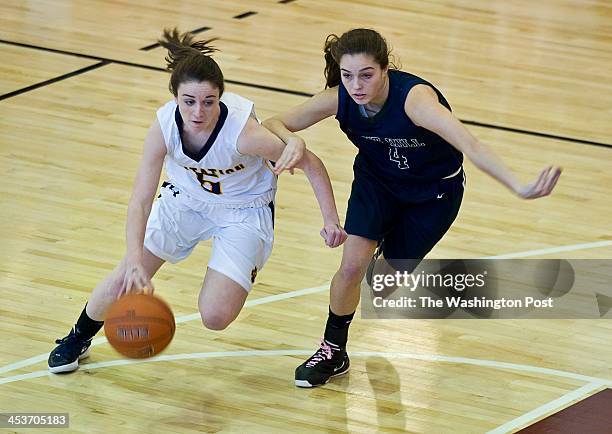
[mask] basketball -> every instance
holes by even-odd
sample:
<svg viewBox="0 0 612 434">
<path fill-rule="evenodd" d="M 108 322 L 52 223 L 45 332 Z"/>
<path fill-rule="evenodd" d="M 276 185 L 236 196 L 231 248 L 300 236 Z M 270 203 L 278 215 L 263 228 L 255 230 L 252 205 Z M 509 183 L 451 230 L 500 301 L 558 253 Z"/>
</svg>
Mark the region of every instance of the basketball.
<svg viewBox="0 0 612 434">
<path fill-rule="evenodd" d="M 107 340 L 116 351 L 129 358 L 146 358 L 154 356 L 164 350 L 171 341 L 174 335 L 175 329 L 174 315 L 167 303 L 157 296 L 146 294 L 129 294 L 114 302 L 108 310 L 104 325 L 104 329 Z"/>
</svg>

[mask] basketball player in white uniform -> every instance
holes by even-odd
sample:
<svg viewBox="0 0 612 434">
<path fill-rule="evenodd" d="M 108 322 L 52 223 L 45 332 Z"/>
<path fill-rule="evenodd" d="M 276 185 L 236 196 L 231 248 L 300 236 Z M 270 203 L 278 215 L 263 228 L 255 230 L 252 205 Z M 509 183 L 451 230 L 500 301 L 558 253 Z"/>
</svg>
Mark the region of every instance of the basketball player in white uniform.
<svg viewBox="0 0 612 434">
<path fill-rule="evenodd" d="M 239 315 L 257 274 L 269 257 L 273 242 L 273 216 L 276 176 L 269 161 L 282 161 L 276 172 L 295 167 L 303 169 L 313 188 L 322 212 L 324 224 L 321 234 L 329 247 L 338 247 L 347 237 L 340 225 L 330 181 L 324 166 L 316 156 L 303 148 L 288 146 L 257 122 L 252 102 L 235 94 L 224 92 L 223 73 L 209 54 L 214 50 L 204 42 L 194 42 L 189 34 L 181 36 L 175 31 L 165 31 L 161 44 L 168 49 L 168 68 L 172 73 L 169 87 L 175 98 L 160 108 L 146 138 L 143 155 L 128 208 L 126 235 L 126 255 L 116 268 L 94 290 L 75 326 L 51 353 L 48 361 L 50 372 L 69 372 L 78 368 L 78 361 L 88 355 L 92 338 L 102 326 L 105 313 L 110 304 L 121 295 L 146 289 L 154 290 L 151 279 L 164 262 L 177 262 L 187 257 L 200 241 L 212 239 L 212 251 L 198 302 L 203 323 L 208 329 L 223 330 Z M 159 197 L 154 201 L 164 161 L 169 181 L 163 183 Z"/>
</svg>

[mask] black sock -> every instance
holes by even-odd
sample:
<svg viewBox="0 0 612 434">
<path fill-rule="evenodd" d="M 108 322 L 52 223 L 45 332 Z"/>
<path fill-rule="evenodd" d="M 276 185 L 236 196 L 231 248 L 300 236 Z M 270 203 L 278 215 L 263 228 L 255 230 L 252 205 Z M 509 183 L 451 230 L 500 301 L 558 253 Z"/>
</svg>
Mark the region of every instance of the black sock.
<svg viewBox="0 0 612 434">
<path fill-rule="evenodd" d="M 92 319 L 87 315 L 86 310 L 86 304 L 75 326 L 75 332 L 78 336 L 84 340 L 92 339 L 102 327 L 104 323 L 103 321 L 96 321 Z"/>
<path fill-rule="evenodd" d="M 348 338 L 348 331 L 355 312 L 348 315 L 339 316 L 333 313 L 330 306 L 329 310 L 329 314 L 325 330 L 324 339 L 328 342 L 337 345 L 344 350 L 346 346 Z"/>
</svg>

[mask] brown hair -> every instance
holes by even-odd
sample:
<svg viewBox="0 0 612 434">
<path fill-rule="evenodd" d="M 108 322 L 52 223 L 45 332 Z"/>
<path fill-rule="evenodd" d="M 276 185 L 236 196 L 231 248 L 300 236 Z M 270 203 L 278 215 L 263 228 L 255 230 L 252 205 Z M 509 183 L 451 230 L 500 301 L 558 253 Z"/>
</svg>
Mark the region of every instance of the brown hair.
<svg viewBox="0 0 612 434">
<path fill-rule="evenodd" d="M 346 32 L 339 37 L 335 34 L 331 34 L 327 36 L 324 47 L 324 53 L 326 64 L 324 73 L 326 80 L 326 87 L 333 87 L 339 85 L 341 80 L 339 62 L 343 55 L 348 54 L 352 55 L 359 54 L 366 54 L 371 55 L 374 59 L 383 69 L 389 66 L 390 50 L 385 39 L 377 31 L 370 29 L 358 28 Z M 396 68 L 392 62 L 391 67 Z"/>
<path fill-rule="evenodd" d="M 207 81 L 214 84 L 219 90 L 221 96 L 224 90 L 224 81 L 222 72 L 219 66 L 211 57 L 212 53 L 218 50 L 208 44 L 217 39 L 211 39 L 204 41 L 194 41 L 194 36 L 189 33 L 180 34 L 177 28 L 170 30 L 165 28 L 162 38 L 158 41 L 160 45 L 168 50 L 168 54 L 165 58 L 167 65 L 166 69 L 171 72 L 169 87 L 170 92 L 176 97 L 178 92 L 178 88 L 181 83 L 192 81 L 200 82 Z"/>
</svg>

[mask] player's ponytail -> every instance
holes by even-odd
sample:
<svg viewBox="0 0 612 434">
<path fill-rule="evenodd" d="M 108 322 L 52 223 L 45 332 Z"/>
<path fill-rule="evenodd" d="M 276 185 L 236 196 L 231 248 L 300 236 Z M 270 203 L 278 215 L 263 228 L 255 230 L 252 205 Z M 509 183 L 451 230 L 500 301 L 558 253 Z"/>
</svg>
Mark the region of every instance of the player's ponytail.
<svg viewBox="0 0 612 434">
<path fill-rule="evenodd" d="M 178 93 L 178 88 L 181 83 L 192 81 L 200 82 L 207 81 L 219 88 L 220 95 L 222 95 L 224 88 L 224 81 L 222 71 L 216 62 L 212 59 L 211 54 L 218 50 L 209 44 L 216 39 L 211 39 L 203 41 L 194 41 L 194 37 L 191 33 L 180 34 L 177 28 L 170 30 L 165 28 L 162 37 L 159 41 L 160 45 L 168 50 L 168 54 L 165 58 L 167 64 L 166 69 L 171 72 L 171 77 L 169 85 L 170 92 L 176 97 Z"/>
<path fill-rule="evenodd" d="M 339 60 L 336 59 L 335 54 L 335 50 L 337 52 L 338 36 L 334 34 L 331 34 L 327 36 L 324 47 L 324 56 L 326 64 L 324 74 L 326 81 L 326 88 L 334 87 L 340 84 L 340 73 Z"/>
</svg>

